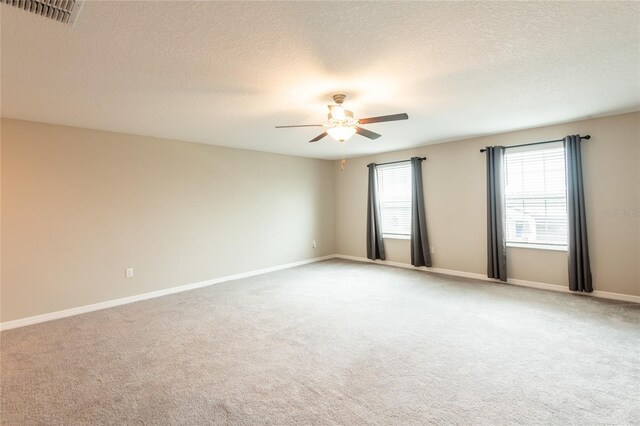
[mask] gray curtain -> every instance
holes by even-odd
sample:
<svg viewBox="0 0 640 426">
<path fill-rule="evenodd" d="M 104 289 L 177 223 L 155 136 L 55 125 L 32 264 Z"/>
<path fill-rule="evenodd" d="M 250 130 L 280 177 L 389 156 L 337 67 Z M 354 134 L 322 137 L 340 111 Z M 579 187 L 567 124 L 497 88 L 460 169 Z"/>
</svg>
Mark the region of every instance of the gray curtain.
<svg viewBox="0 0 640 426">
<path fill-rule="evenodd" d="M 367 217 L 367 257 L 373 260 L 378 259 L 385 260 L 385 255 L 384 244 L 382 236 L 381 225 L 381 219 L 379 205 L 376 166 L 375 162 L 368 165 L 368 194 Z"/>
<path fill-rule="evenodd" d="M 486 147 L 487 198 L 487 257 L 488 263 L 487 274 L 489 278 L 495 278 L 503 281 L 507 281 L 507 263 L 505 233 L 505 214 L 504 189 L 504 170 L 503 165 L 504 151 L 504 147 Z"/>
<path fill-rule="evenodd" d="M 590 268 L 585 208 L 581 158 L 581 139 L 579 135 L 572 135 L 564 138 L 565 159 L 566 163 L 567 198 L 568 230 L 568 250 L 569 284 L 570 290 L 577 291 L 592 292 L 592 276 Z"/>
<path fill-rule="evenodd" d="M 422 161 L 420 157 L 411 157 L 412 175 L 412 206 L 411 215 L 412 219 L 411 230 L 411 264 L 416 267 L 421 266 L 432 267 L 430 250 L 427 232 L 422 177 L 422 169 L 421 167 Z"/>
</svg>

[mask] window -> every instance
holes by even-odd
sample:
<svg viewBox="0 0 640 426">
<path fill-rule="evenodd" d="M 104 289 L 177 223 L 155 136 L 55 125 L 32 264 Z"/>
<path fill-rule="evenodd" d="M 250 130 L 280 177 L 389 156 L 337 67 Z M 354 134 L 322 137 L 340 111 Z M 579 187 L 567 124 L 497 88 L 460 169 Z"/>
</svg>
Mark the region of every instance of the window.
<svg viewBox="0 0 640 426">
<path fill-rule="evenodd" d="M 403 162 L 394 164 L 378 166 L 377 171 L 379 198 L 381 217 L 381 227 L 384 238 L 409 238 L 411 231 L 411 186 L 412 182 L 410 162 Z"/>
<path fill-rule="evenodd" d="M 507 245 L 524 246 L 555 249 L 566 249 L 567 241 L 567 228 L 565 162 L 563 144 L 547 145 L 509 149 L 505 153 L 504 165 L 505 173 L 506 235 Z"/>
</svg>

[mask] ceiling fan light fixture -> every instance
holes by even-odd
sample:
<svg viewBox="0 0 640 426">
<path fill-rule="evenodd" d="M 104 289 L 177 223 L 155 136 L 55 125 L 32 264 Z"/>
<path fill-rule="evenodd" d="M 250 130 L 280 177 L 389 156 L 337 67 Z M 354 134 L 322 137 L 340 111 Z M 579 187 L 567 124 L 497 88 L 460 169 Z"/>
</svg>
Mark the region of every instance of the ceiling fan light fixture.
<svg viewBox="0 0 640 426">
<path fill-rule="evenodd" d="M 350 138 L 356 133 L 356 129 L 353 127 L 340 126 L 336 126 L 328 129 L 327 131 L 330 136 L 334 139 L 340 142 L 344 142 Z"/>
</svg>

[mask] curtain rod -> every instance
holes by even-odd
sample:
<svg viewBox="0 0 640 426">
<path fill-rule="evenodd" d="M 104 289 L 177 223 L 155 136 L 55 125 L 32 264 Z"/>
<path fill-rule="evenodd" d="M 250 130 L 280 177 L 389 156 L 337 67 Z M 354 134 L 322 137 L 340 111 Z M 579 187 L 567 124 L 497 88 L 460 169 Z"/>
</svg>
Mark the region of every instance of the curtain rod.
<svg viewBox="0 0 640 426">
<path fill-rule="evenodd" d="M 374 163 L 376 166 L 393 164 L 405 162 L 409 162 L 410 160 L 410 159 L 408 160 L 402 160 L 389 162 L 381 163 Z M 427 159 L 426 157 L 419 157 L 420 160 L 423 161 Z M 368 165 L 367 166 L 368 168 Z"/>
<path fill-rule="evenodd" d="M 505 147 L 505 149 L 514 148 L 519 147 L 536 145 L 550 143 L 557 142 L 561 142 L 565 140 L 563 139 L 557 139 L 559 140 L 554 140 L 538 142 L 523 144 Z M 581 136 L 581 140 L 584 139 L 589 139 L 592 137 L 589 135 L 584 135 L 586 136 Z M 486 149 L 480 149 L 481 154 L 482 153 L 486 151 Z"/>
</svg>

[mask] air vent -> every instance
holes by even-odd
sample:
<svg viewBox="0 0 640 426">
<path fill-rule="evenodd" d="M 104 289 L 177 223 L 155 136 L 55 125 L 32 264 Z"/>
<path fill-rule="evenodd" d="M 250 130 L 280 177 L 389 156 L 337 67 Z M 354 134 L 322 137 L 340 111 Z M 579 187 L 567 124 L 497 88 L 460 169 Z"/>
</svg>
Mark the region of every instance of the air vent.
<svg viewBox="0 0 640 426">
<path fill-rule="evenodd" d="M 83 1 L 77 0 L 0 0 L 4 3 L 18 8 L 34 14 L 60 22 L 72 24 L 74 23 Z"/>
</svg>

